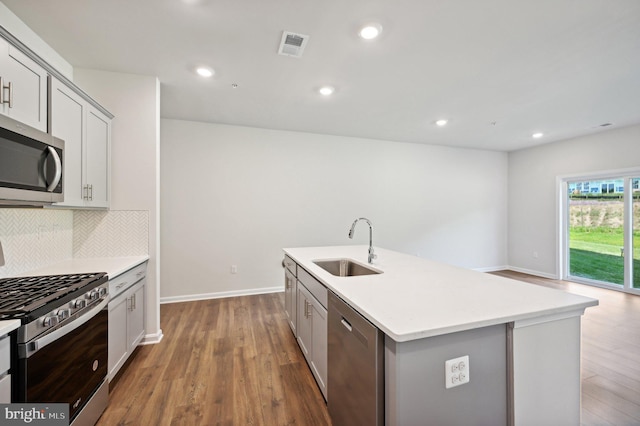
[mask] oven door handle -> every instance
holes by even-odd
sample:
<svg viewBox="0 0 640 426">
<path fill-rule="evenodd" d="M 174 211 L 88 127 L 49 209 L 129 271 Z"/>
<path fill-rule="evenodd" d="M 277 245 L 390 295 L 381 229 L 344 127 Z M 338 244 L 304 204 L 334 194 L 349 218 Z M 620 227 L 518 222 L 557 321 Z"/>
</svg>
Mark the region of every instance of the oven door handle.
<svg viewBox="0 0 640 426">
<path fill-rule="evenodd" d="M 102 310 L 108 305 L 108 298 L 105 298 L 97 305 L 89 311 L 85 312 L 73 321 L 49 333 L 38 339 L 19 346 L 19 358 L 28 358 L 41 349 L 65 335 L 80 327 L 97 315 Z"/>
</svg>

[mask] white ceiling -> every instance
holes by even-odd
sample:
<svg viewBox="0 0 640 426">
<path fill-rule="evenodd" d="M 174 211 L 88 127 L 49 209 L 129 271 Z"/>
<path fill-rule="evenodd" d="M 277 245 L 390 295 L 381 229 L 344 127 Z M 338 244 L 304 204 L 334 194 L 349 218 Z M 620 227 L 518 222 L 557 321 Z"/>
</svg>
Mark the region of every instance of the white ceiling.
<svg viewBox="0 0 640 426">
<path fill-rule="evenodd" d="M 161 83 L 161 117 L 278 129 L 507 151 L 602 131 L 601 123 L 614 123 L 606 129 L 640 123 L 640 0 L 183 0 L 3 0 L 1 1 L 75 67 L 158 76 Z M 283 29 L 311 36 L 301 59 L 276 54 Z M 382 24 L 383 34 L 375 41 L 365 41 L 356 36 L 360 25 L 374 21 Z M 207 80 L 192 73 L 200 63 L 215 68 L 215 76 Z M 337 88 L 331 97 L 322 97 L 316 90 L 326 84 Z M 449 118 L 449 124 L 441 128 L 433 124 L 438 118 Z M 544 132 L 544 138 L 533 140 L 533 132 Z"/>
</svg>

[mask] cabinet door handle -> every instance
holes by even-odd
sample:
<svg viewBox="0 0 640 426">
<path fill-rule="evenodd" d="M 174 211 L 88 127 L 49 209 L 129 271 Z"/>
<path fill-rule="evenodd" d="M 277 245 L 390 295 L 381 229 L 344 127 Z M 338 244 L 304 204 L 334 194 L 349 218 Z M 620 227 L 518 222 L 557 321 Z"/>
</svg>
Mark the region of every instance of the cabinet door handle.
<svg viewBox="0 0 640 426">
<path fill-rule="evenodd" d="M 90 194 L 89 196 L 89 200 L 92 201 L 93 199 L 93 189 L 92 185 L 93 184 L 89 185 Z"/>
<path fill-rule="evenodd" d="M 8 102 L 9 108 L 12 108 L 13 106 L 13 93 L 12 84 L 10 81 L 8 84 L 9 95 L 9 99 Z"/>
<path fill-rule="evenodd" d="M 132 311 L 136 309 L 136 295 L 135 292 L 132 296 L 132 300 L 133 304 Z"/>
<path fill-rule="evenodd" d="M 128 282 L 124 282 L 116 286 L 116 290 L 117 290 L 128 284 Z"/>
<path fill-rule="evenodd" d="M 84 185 L 83 188 L 83 194 L 82 198 L 85 200 L 88 200 L 88 185 Z"/>
<path fill-rule="evenodd" d="M 4 82 L 2 77 L 0 77 L 0 104 L 8 103 L 10 109 L 11 108 L 13 107 L 13 92 L 12 83 L 10 82 L 5 87 Z M 5 89 L 8 89 L 9 93 L 9 95 L 8 100 L 4 98 L 4 93 Z"/>
<path fill-rule="evenodd" d="M 308 309 L 311 307 L 311 303 L 309 303 L 305 298 L 305 311 L 304 313 L 306 318 L 309 318 L 311 315 L 311 309 Z"/>
</svg>

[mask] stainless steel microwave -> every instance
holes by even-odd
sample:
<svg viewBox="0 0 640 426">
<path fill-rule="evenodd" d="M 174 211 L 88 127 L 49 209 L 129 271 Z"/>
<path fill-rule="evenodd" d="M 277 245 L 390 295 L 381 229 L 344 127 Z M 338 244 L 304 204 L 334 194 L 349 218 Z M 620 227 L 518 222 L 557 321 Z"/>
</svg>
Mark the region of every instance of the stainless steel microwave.
<svg viewBox="0 0 640 426">
<path fill-rule="evenodd" d="M 38 206 L 64 201 L 63 186 L 64 142 L 58 138 L 26 125 L 4 115 L 0 115 L 0 205 L 13 205 Z"/>
</svg>

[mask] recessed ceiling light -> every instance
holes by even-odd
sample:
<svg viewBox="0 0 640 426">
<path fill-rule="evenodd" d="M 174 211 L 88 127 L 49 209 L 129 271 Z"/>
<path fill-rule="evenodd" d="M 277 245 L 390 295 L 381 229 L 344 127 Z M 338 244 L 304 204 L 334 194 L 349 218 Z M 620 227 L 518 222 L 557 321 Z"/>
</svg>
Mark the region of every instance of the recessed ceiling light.
<svg viewBox="0 0 640 426">
<path fill-rule="evenodd" d="M 197 74 L 203 77 L 208 77 L 206 78 L 213 76 L 214 72 L 212 69 L 205 67 L 198 67 L 196 70 Z"/>
<path fill-rule="evenodd" d="M 328 96 L 335 92 L 335 88 L 330 86 L 329 86 L 325 86 L 319 89 L 319 93 L 323 95 L 324 96 Z"/>
<path fill-rule="evenodd" d="M 436 125 L 441 127 L 446 125 L 448 122 L 448 120 L 444 119 L 440 119 L 435 122 Z"/>
<path fill-rule="evenodd" d="M 545 135 L 544 134 L 540 132 L 539 132 L 532 134 L 532 137 L 536 139 L 541 138 Z"/>
<path fill-rule="evenodd" d="M 372 23 L 365 26 L 359 31 L 359 36 L 364 39 L 369 40 L 377 38 L 380 34 L 382 30 L 382 26 L 376 23 Z"/>
</svg>

